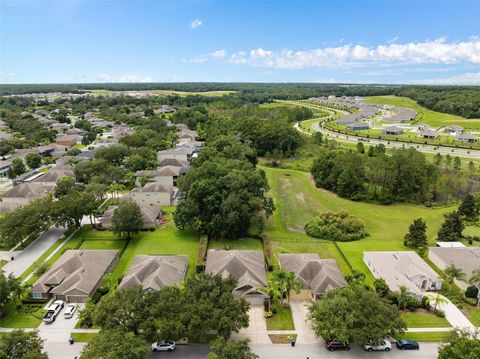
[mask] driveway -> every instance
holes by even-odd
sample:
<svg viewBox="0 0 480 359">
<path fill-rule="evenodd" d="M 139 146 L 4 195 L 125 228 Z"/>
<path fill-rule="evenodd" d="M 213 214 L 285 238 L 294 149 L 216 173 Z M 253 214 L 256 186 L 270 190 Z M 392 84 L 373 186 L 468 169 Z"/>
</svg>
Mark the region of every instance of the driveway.
<svg viewBox="0 0 480 359">
<path fill-rule="evenodd" d="M 445 317 L 450 323 L 454 327 L 458 327 L 468 329 L 474 329 L 473 325 L 463 313 L 447 298 L 442 295 L 438 294 L 445 300 L 445 303 L 439 304 L 437 308 L 445 312 Z M 429 297 L 435 297 L 438 293 L 428 292 L 424 294 Z"/>
<path fill-rule="evenodd" d="M 308 309 L 307 307 L 308 301 L 291 301 L 290 306 L 295 327 L 297 334 L 297 343 L 302 344 L 308 344 L 319 343 L 323 341 L 317 338 L 312 328 L 311 321 L 307 320 Z"/>
<path fill-rule="evenodd" d="M 46 231 L 27 247 L 22 251 L 15 253 L 14 260 L 7 263 L 2 269 L 5 271 L 7 275 L 11 273 L 16 277 L 18 277 L 34 262 L 47 250 L 60 238 L 61 238 L 66 230 L 66 228 L 53 226 Z"/>
<path fill-rule="evenodd" d="M 239 334 L 235 333 L 231 336 L 236 339 L 249 339 L 251 343 L 259 343 L 270 344 L 271 342 L 268 336 L 267 331 L 266 320 L 264 316 L 264 310 L 263 305 L 252 305 L 249 311 L 249 327 L 240 330 Z"/>
<path fill-rule="evenodd" d="M 54 322 L 50 324 L 46 324 L 42 322 L 38 328 L 40 336 L 48 342 L 61 342 L 68 343 L 68 339 L 70 338 L 70 334 L 75 327 L 78 320 L 79 311 L 83 308 L 84 304 L 79 304 L 75 313 L 74 317 L 67 319 L 64 318 L 63 314 L 68 303 L 66 303 L 64 308 L 61 311 Z"/>
</svg>

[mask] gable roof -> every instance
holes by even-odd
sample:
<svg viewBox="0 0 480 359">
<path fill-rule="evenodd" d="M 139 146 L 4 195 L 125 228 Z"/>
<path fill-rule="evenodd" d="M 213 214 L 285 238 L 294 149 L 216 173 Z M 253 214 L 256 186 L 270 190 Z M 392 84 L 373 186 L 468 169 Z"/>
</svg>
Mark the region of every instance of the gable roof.
<svg viewBox="0 0 480 359">
<path fill-rule="evenodd" d="M 321 294 L 340 287 L 346 284 L 344 276 L 334 259 L 326 259 L 322 260 L 317 254 L 278 254 L 280 265 L 286 271 L 295 273 L 296 279 L 300 281 L 305 289 L 309 289 L 315 294 Z"/>
<path fill-rule="evenodd" d="M 35 183 L 39 182 L 56 184 L 56 182 L 60 179 L 64 177 L 75 177 L 74 172 L 72 169 L 58 169 L 52 168 L 52 169 L 40 176 L 30 182 Z"/>
<path fill-rule="evenodd" d="M 1 197 L 4 198 L 39 198 L 45 196 L 54 189 L 55 184 L 47 185 L 41 183 L 29 182 L 25 182 L 16 186 L 4 193 Z"/>
<path fill-rule="evenodd" d="M 118 252 L 117 250 L 67 250 L 55 263 L 51 268 L 36 281 L 31 290 L 33 292 L 49 293 L 57 295 L 91 295 L 96 286 L 113 262 Z"/>
<path fill-rule="evenodd" d="M 144 290 L 158 290 L 165 286 L 173 285 L 177 285 L 184 280 L 188 265 L 188 257 L 183 255 L 138 255 L 134 260 L 119 286 L 119 288 L 129 288 L 140 284 Z"/>
<path fill-rule="evenodd" d="M 267 285 L 264 257 L 262 251 L 248 250 L 209 250 L 207 256 L 205 272 L 219 275 L 225 278 L 231 276 L 237 280 L 237 285 L 233 292 L 236 297 L 247 297 L 253 295 L 261 295 L 267 298 L 268 296 L 260 291 L 259 288 Z"/>
<path fill-rule="evenodd" d="M 146 227 L 153 227 L 159 224 L 158 221 L 162 214 L 162 209 L 158 206 L 151 206 L 143 204 L 137 204 L 139 205 L 145 228 Z M 109 206 L 100 219 L 100 221 L 105 228 L 111 227 L 114 213 L 117 207 L 118 206 Z M 128 195 L 125 199 L 129 199 Z"/>
<path fill-rule="evenodd" d="M 141 188 L 137 188 L 139 187 L 133 189 L 132 192 L 155 193 L 160 193 L 165 192 L 170 193 L 173 191 L 173 187 L 170 187 L 164 184 L 157 182 L 151 182 L 146 184 L 145 185 L 145 186 Z"/>
<path fill-rule="evenodd" d="M 461 269 L 465 272 L 467 281 L 471 276 L 473 271 L 480 268 L 480 247 L 433 247 L 428 250 L 442 261 L 446 266 L 453 264 L 456 267 Z"/>
</svg>

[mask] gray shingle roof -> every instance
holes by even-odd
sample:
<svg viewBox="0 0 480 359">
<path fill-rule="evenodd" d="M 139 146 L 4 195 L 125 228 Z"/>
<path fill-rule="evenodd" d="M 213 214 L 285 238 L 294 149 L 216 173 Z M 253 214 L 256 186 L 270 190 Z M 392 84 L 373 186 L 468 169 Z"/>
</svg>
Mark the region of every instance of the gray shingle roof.
<svg viewBox="0 0 480 359">
<path fill-rule="evenodd" d="M 480 269 L 480 247 L 455 247 L 451 248 L 445 247 L 433 247 L 428 250 L 439 258 L 446 266 L 452 264 L 456 267 L 462 269 L 466 274 L 467 279 L 469 279 L 475 269 Z"/>
</svg>

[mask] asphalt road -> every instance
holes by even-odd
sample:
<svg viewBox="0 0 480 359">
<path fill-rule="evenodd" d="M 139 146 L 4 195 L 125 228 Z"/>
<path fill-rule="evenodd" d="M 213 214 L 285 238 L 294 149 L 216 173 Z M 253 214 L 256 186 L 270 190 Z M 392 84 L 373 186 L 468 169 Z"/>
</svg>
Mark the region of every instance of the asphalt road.
<svg viewBox="0 0 480 359">
<path fill-rule="evenodd" d="M 403 351 L 393 348 L 391 352 L 378 352 L 370 353 L 365 351 L 358 347 L 354 347 L 349 351 L 343 351 L 331 352 L 327 351 L 323 345 L 317 344 L 306 344 L 293 347 L 289 345 L 277 344 L 251 344 L 252 350 L 262 359 L 328 359 L 332 358 L 353 359 L 363 358 L 388 359 L 416 359 L 437 359 L 438 343 L 421 343 L 421 349 L 418 351 Z M 180 344 L 174 352 L 152 353 L 148 354 L 147 358 L 150 359 L 164 358 L 169 359 L 203 359 L 207 357 L 208 351 L 208 346 L 204 345 L 190 345 L 182 346 Z"/>
</svg>

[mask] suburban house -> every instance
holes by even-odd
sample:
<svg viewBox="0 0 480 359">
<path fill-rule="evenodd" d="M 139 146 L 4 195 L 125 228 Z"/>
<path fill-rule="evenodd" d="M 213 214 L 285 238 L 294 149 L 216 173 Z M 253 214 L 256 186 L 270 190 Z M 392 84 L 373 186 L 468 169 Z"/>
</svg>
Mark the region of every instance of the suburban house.
<svg viewBox="0 0 480 359">
<path fill-rule="evenodd" d="M 147 183 L 144 187 L 135 188 L 129 193 L 124 196 L 127 197 L 141 206 L 171 206 L 171 201 L 172 193 L 174 192 L 173 185 L 169 186 L 158 182 Z"/>
<path fill-rule="evenodd" d="M 385 135 L 399 135 L 403 133 L 404 131 L 402 128 L 394 126 L 390 126 L 392 127 L 387 127 L 382 129 L 382 134 Z"/>
<path fill-rule="evenodd" d="M 185 279 L 188 266 L 188 257 L 183 255 L 137 255 L 120 283 L 119 288 L 130 288 L 136 286 L 141 285 L 144 291 L 158 290 L 165 286 L 178 285 Z"/>
<path fill-rule="evenodd" d="M 52 297 L 69 302 L 78 302 L 82 303 L 87 301 L 88 297 L 92 296 L 101 285 L 103 276 L 112 268 L 115 263 L 118 254 L 118 250 L 68 250 L 56 261 L 50 269 L 37 280 L 30 290 L 32 299 L 43 299 Z"/>
<path fill-rule="evenodd" d="M 437 139 L 439 136 L 439 134 L 435 131 L 428 129 L 426 129 L 421 131 L 420 130 L 417 134 L 417 138 L 418 137 L 426 139 Z"/>
<path fill-rule="evenodd" d="M 177 133 L 177 137 L 181 139 L 188 139 L 195 140 L 198 135 L 196 131 L 186 128 L 181 130 Z"/>
<path fill-rule="evenodd" d="M 462 133 L 455 136 L 456 140 L 463 142 L 471 143 L 475 143 L 478 141 L 478 137 L 472 134 L 468 133 Z"/>
<path fill-rule="evenodd" d="M 50 192 L 54 190 L 55 184 L 48 184 L 40 183 L 26 182 L 15 186 L 1 195 L 0 197 L 3 203 L 14 203 L 17 207 L 27 204 L 33 200 L 44 197 Z"/>
<path fill-rule="evenodd" d="M 176 148 L 180 148 L 184 147 L 188 148 L 192 148 L 195 150 L 199 150 L 203 146 L 203 142 L 198 141 L 190 139 L 182 138 L 178 140 L 175 146 Z"/>
<path fill-rule="evenodd" d="M 428 124 L 422 123 L 420 123 L 415 126 L 415 130 L 418 132 L 431 129 L 431 128 Z"/>
<path fill-rule="evenodd" d="M 364 122 L 355 122 L 357 123 L 352 123 L 347 125 L 347 129 L 350 130 L 368 130 L 370 127 L 368 123 Z"/>
<path fill-rule="evenodd" d="M 423 297 L 423 291 L 440 290 L 442 286 L 442 280 L 435 271 L 426 264 L 416 252 L 410 251 L 400 251 L 398 252 L 364 252 L 364 262 L 370 270 L 375 278 L 383 278 L 392 291 L 399 291 L 400 287 L 404 286 L 407 288 L 409 295 L 419 298 Z"/>
<path fill-rule="evenodd" d="M 65 168 L 59 169 L 53 168 L 48 171 L 49 172 L 44 173 L 32 180 L 31 183 L 37 183 L 42 184 L 47 186 L 50 185 L 56 185 L 57 181 L 64 177 L 75 177 L 73 169 L 69 169 Z"/>
<path fill-rule="evenodd" d="M 444 128 L 444 132 L 454 134 L 460 134 L 464 132 L 464 128 L 462 126 L 456 125 L 451 125 Z"/>
<path fill-rule="evenodd" d="M 159 206 L 143 205 L 139 204 L 140 210 L 144 223 L 144 228 L 152 228 L 158 226 L 160 223 L 163 213 Z M 109 206 L 100 219 L 100 224 L 101 222 L 103 228 L 107 229 L 111 228 L 112 224 L 113 216 L 117 206 Z"/>
<path fill-rule="evenodd" d="M 205 272 L 221 276 L 224 278 L 231 276 L 238 281 L 237 285 L 233 292 L 235 298 L 243 298 L 254 305 L 263 305 L 264 300 L 270 298 L 258 288 L 267 286 L 266 267 L 264 257 L 262 251 L 250 250 L 209 250 L 207 255 Z"/>
<path fill-rule="evenodd" d="M 142 177 L 147 177 L 145 176 L 151 177 L 151 180 L 165 185 L 168 187 L 172 187 L 176 185 L 176 181 L 182 173 L 182 168 L 176 166 L 166 165 L 168 166 L 159 167 L 154 170 L 142 170 L 135 173 L 136 180 L 136 184 L 139 185 L 139 178 Z"/>
<path fill-rule="evenodd" d="M 293 272 L 297 280 L 302 283 L 303 287 L 299 294 L 292 292 L 290 294 L 292 300 L 299 299 L 316 299 L 328 291 L 344 286 L 346 283 L 344 276 L 338 265 L 334 259 L 322 259 L 316 254 L 278 254 L 280 267 L 288 272 Z"/>
<path fill-rule="evenodd" d="M 162 105 L 162 107 L 158 109 L 155 109 L 154 112 L 156 114 L 163 114 L 174 113 L 176 110 L 173 108 L 167 105 Z"/>
<path fill-rule="evenodd" d="M 68 147 L 72 147 L 81 142 L 82 140 L 82 136 L 76 135 L 64 135 L 56 138 L 55 143 L 59 145 L 67 146 Z"/>
<path fill-rule="evenodd" d="M 449 265 L 453 265 L 457 268 L 461 269 L 466 275 L 465 281 L 459 281 L 455 280 L 455 283 L 461 288 L 465 290 L 468 286 L 467 282 L 472 275 L 473 271 L 480 268 L 480 247 L 467 247 L 435 247 L 429 248 L 428 258 L 438 267 L 443 270 Z"/>
<path fill-rule="evenodd" d="M 196 151 L 192 148 L 187 148 L 184 147 L 180 148 L 176 148 L 159 151 L 157 153 L 157 162 L 161 162 L 166 159 L 177 159 L 183 161 L 188 161 L 192 157 L 195 152 Z"/>
<path fill-rule="evenodd" d="M 182 172 L 182 173 L 187 171 L 186 170 L 188 167 L 189 166 L 187 161 L 183 161 L 178 159 L 165 159 L 161 161 L 160 164 L 161 167 L 168 166 L 180 167 Z"/>
</svg>

